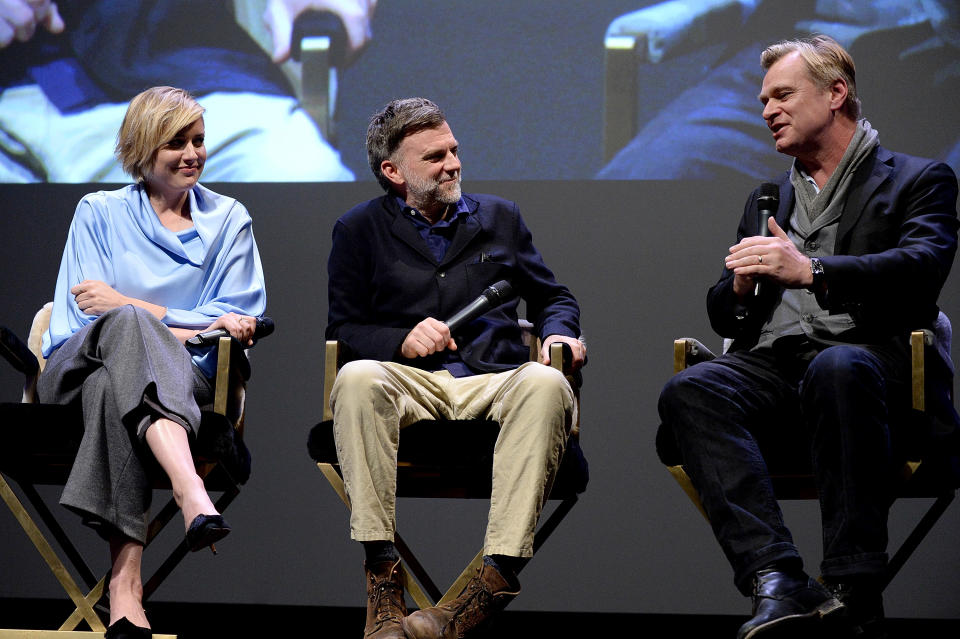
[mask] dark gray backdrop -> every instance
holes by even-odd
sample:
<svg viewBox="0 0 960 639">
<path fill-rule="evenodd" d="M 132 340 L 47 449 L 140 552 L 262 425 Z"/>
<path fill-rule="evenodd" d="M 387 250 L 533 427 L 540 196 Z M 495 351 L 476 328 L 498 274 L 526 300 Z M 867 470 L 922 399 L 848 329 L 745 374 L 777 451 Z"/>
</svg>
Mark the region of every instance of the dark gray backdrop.
<svg viewBox="0 0 960 639">
<path fill-rule="evenodd" d="M 728 568 L 706 524 L 656 459 L 653 447 L 658 391 L 671 373 L 673 338 L 692 334 L 718 346 L 705 318 L 704 295 L 717 276 L 751 183 L 553 182 L 467 182 L 466 190 L 496 193 L 517 201 L 546 260 L 580 300 L 590 355 L 583 392 L 583 445 L 591 464 L 591 484 L 581 501 L 523 574 L 524 593 L 515 604 L 516 609 L 666 613 L 746 613 L 749 605 L 734 590 Z M 158 600 L 346 606 L 364 605 L 360 546 L 348 540 L 347 513 L 305 452 L 307 429 L 320 418 L 323 329 L 326 317 L 326 258 L 332 221 L 354 203 L 379 194 L 370 182 L 359 184 L 263 185 L 210 185 L 243 201 L 252 212 L 268 284 L 268 310 L 278 323 L 277 333 L 254 350 L 246 439 L 254 455 L 254 476 L 227 515 L 235 530 L 215 558 L 208 553 L 193 554 L 154 597 Z M 0 186 L 0 233 L 4 248 L 0 260 L 0 322 L 25 334 L 34 310 L 51 297 L 66 232 L 76 201 L 91 188 L 82 185 Z M 888 614 L 897 617 L 960 617 L 960 543 L 960 507 L 953 507 L 888 591 Z M 412 547 L 427 549 L 425 563 L 450 580 L 482 544 L 487 502 L 400 500 L 399 525 Z M 0 510 L 0 597 L 56 597 L 60 589 L 11 516 Z M 819 513 L 814 502 L 786 503 L 785 515 L 814 572 L 819 561 Z M 897 502 L 891 516 L 891 539 L 900 542 L 926 502 Z M 954 271 L 942 295 L 942 307 L 954 318 L 960 318 L 957 275 Z M 17 401 L 19 380 L 4 366 L 0 368 L 0 400 Z M 64 517 L 107 566 L 107 548 L 64 511 Z"/>
</svg>

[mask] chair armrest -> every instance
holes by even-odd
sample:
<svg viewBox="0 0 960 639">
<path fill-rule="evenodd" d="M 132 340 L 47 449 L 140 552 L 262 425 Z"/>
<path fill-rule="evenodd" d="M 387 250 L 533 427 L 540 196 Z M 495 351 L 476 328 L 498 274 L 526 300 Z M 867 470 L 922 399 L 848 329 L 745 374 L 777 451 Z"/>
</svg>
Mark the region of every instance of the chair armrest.
<svg viewBox="0 0 960 639">
<path fill-rule="evenodd" d="M 685 337 L 674 340 L 674 373 L 677 373 L 694 364 L 715 359 L 716 355 L 700 341 L 694 338 Z"/>
<path fill-rule="evenodd" d="M 248 348 L 233 337 L 223 336 L 218 338 L 215 348 L 217 349 L 217 362 L 214 380 L 214 390 L 213 411 L 228 418 L 242 435 L 245 395 L 245 384 L 252 374 L 248 356 Z M 255 344 L 272 332 L 272 322 L 270 322 L 271 329 L 263 334 L 256 340 Z"/>
<path fill-rule="evenodd" d="M 323 421 L 332 420 L 333 417 L 330 405 L 330 398 L 333 384 L 339 369 L 340 345 L 339 341 L 335 340 L 326 340 L 325 345 L 324 372 L 323 389 Z"/>
<path fill-rule="evenodd" d="M 39 363 L 36 357 L 19 337 L 6 327 L 0 325 L 0 354 L 18 371 L 24 374 L 25 379 L 22 402 L 27 403 L 34 403 L 36 398 L 36 385 L 39 372 Z"/>
</svg>

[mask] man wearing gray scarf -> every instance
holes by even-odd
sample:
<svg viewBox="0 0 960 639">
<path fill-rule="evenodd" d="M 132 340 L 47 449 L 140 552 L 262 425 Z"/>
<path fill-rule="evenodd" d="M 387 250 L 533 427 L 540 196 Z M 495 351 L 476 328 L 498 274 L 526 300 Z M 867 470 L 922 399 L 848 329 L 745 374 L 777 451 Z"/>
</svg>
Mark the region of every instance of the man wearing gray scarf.
<svg viewBox="0 0 960 639">
<path fill-rule="evenodd" d="M 753 617 L 739 630 L 738 639 L 820 635 L 817 625 L 837 620 L 852 637 L 884 637 L 881 590 L 887 565 L 887 518 L 895 475 L 909 452 L 959 440 L 960 420 L 947 393 L 953 373 L 949 355 L 934 362 L 928 375 L 927 396 L 938 408 L 937 440 L 909 416 L 909 331 L 932 326 L 938 314 L 937 300 L 957 250 L 957 179 L 948 165 L 889 151 L 879 145 L 879 135 L 860 115 L 853 59 L 830 37 L 817 36 L 809 40 L 786 41 L 767 48 L 761 58 L 766 74 L 759 96 L 777 151 L 794 158 L 792 169 L 779 180 L 780 206 L 768 225 L 769 237 L 760 237 L 757 191 L 749 198 L 721 278 L 708 294 L 708 312 L 715 331 L 735 341 L 726 354 L 675 375 L 662 391 L 659 406 L 666 442 L 674 443 L 733 570 L 736 587 L 753 598 Z M 823 522 L 822 584 L 808 577 L 772 491 L 765 455 L 790 452 L 795 459 L 801 446 L 811 451 Z"/>
</svg>

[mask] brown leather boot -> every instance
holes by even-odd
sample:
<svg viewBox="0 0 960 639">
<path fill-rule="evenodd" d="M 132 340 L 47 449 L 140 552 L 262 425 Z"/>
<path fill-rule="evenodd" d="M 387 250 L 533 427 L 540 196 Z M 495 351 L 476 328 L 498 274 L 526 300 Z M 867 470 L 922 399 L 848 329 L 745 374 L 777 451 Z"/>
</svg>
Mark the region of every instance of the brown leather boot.
<svg viewBox="0 0 960 639">
<path fill-rule="evenodd" d="M 388 561 L 365 567 L 367 587 L 367 612 L 364 633 L 365 639 L 404 639 L 401 621 L 406 615 L 403 585 L 400 573 L 400 559 L 395 562 Z"/>
<path fill-rule="evenodd" d="M 457 598 L 447 603 L 415 612 L 403 619 L 402 627 L 408 639 L 462 639 L 471 635 L 472 631 L 481 626 L 504 608 L 519 593 L 519 589 L 513 592 L 506 581 L 495 568 L 484 564 L 478 572 L 469 582 Z"/>
</svg>

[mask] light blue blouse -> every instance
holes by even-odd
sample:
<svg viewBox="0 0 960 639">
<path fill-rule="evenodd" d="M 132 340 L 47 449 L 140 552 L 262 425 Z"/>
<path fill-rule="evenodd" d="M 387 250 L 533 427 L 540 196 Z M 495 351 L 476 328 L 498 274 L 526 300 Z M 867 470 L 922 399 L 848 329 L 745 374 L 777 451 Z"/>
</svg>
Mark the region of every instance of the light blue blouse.
<svg viewBox="0 0 960 639">
<path fill-rule="evenodd" d="M 136 184 L 114 191 L 101 191 L 86 195 L 78 204 L 68 235 L 58 276 L 50 327 L 43 337 L 43 353 L 46 358 L 74 333 L 97 318 L 80 311 L 69 289 L 84 280 L 101 280 L 124 295 L 167 307 L 167 312 L 161 321 L 171 327 L 202 329 L 227 312 L 260 317 L 266 308 L 265 285 L 260 258 L 252 231 L 252 219 L 241 203 L 197 185 L 188 194 L 194 228 L 177 233 L 163 227 L 142 185 Z M 209 378 L 215 372 L 215 355 L 211 347 L 191 348 L 194 361 Z"/>
</svg>

